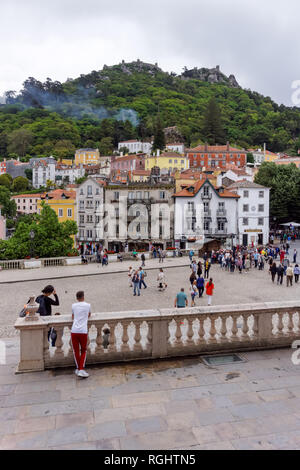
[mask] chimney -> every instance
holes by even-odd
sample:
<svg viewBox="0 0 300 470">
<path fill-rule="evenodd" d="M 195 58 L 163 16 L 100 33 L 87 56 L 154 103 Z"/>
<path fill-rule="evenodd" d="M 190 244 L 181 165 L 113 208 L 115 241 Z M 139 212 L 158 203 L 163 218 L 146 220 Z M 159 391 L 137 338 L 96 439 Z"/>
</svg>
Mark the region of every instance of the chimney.
<svg viewBox="0 0 300 470">
<path fill-rule="evenodd" d="M 227 148 L 227 152 L 229 152 L 230 148 L 228 140 L 226 144 Z"/>
</svg>

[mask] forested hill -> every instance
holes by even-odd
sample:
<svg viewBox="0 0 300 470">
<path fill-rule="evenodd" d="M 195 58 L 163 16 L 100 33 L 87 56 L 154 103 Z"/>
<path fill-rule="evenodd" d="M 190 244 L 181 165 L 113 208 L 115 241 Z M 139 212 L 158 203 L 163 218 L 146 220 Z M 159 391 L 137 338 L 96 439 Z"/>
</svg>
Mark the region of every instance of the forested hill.
<svg viewBox="0 0 300 470">
<path fill-rule="evenodd" d="M 64 156 L 72 153 L 74 147 L 99 146 L 102 153 L 110 152 L 119 140 L 134 138 L 146 138 L 154 135 L 158 114 L 163 127 L 177 126 L 188 146 L 207 140 L 217 140 L 212 136 L 207 136 L 206 111 L 210 100 L 214 97 L 220 111 L 221 123 L 224 131 L 217 143 L 221 144 L 227 141 L 245 148 L 260 146 L 265 142 L 270 150 L 295 152 L 300 146 L 300 109 L 275 104 L 269 97 L 264 97 L 258 93 L 240 88 L 233 75 L 227 77 L 218 69 L 200 69 L 186 70 L 180 75 L 164 72 L 157 66 L 138 61 L 127 64 L 123 62 L 115 66 L 104 66 L 101 71 L 95 71 L 75 79 L 68 79 L 65 83 L 55 82 L 48 78 L 44 84 L 31 77 L 24 82 L 23 88 L 19 94 L 11 91 L 7 93 L 7 105 L 0 105 L 0 158 L 14 153 L 20 155 L 48 155 L 52 153 Z M 22 133 L 26 142 L 22 147 L 14 145 Z"/>
</svg>

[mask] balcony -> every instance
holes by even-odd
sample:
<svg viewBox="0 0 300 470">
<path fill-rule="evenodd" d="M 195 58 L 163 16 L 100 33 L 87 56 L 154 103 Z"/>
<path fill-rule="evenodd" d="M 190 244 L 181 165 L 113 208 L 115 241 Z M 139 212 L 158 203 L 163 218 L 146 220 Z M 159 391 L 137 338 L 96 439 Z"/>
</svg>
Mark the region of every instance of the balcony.
<svg viewBox="0 0 300 470">
<path fill-rule="evenodd" d="M 205 200 L 210 200 L 212 197 L 212 193 L 206 193 L 208 194 L 202 193 L 201 196 L 202 199 Z"/>
<path fill-rule="evenodd" d="M 227 210 L 225 209 L 218 209 L 216 213 L 217 217 L 225 217 L 227 214 Z"/>
<path fill-rule="evenodd" d="M 225 228 L 222 230 L 215 229 L 214 231 L 214 235 L 218 236 L 219 235 L 227 235 L 227 228 Z"/>
<path fill-rule="evenodd" d="M 211 228 L 207 229 L 204 228 L 204 232 L 205 236 L 207 234 L 212 234 L 212 229 Z"/>
</svg>

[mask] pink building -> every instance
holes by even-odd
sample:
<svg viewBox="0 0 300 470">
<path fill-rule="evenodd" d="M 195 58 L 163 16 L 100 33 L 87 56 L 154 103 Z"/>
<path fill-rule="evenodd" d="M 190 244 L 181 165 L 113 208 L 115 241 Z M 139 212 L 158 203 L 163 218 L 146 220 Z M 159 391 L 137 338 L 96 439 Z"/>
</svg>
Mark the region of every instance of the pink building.
<svg viewBox="0 0 300 470">
<path fill-rule="evenodd" d="M 121 157 L 116 157 L 111 163 L 111 170 L 124 170 L 128 171 L 139 170 L 144 170 L 145 168 L 145 160 L 142 158 L 136 155 L 127 155 L 129 156 Z"/>
<path fill-rule="evenodd" d="M 30 214 L 37 213 L 37 202 L 40 198 L 41 194 L 20 194 L 22 195 L 13 196 L 12 199 L 15 200 L 17 207 L 17 212 L 19 213 L 26 214 Z"/>
</svg>

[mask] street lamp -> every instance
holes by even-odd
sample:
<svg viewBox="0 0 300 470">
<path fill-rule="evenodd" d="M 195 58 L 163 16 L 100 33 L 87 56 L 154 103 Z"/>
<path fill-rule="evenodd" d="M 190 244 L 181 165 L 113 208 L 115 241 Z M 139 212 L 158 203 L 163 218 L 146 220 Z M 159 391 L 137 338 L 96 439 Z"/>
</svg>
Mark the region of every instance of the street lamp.
<svg viewBox="0 0 300 470">
<path fill-rule="evenodd" d="M 30 257 L 33 258 L 33 242 L 35 235 L 35 234 L 34 230 L 31 230 L 29 236 L 30 234 Z"/>
</svg>

